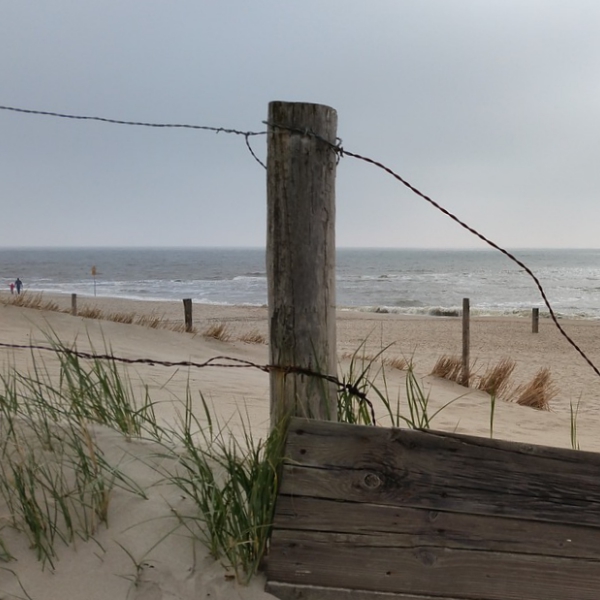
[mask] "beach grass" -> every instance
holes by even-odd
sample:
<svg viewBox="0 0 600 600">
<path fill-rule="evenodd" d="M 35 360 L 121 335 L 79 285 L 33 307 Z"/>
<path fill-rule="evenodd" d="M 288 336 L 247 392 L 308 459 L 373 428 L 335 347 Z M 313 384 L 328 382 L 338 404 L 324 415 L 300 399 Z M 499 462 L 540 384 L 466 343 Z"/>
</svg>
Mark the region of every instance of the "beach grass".
<svg viewBox="0 0 600 600">
<path fill-rule="evenodd" d="M 252 329 L 252 330 L 241 333 L 239 337 L 239 340 L 245 343 L 252 344 L 266 344 L 267 342 L 266 336 L 260 332 L 256 329 Z"/>
<path fill-rule="evenodd" d="M 539 410 L 549 410 L 552 399 L 556 396 L 557 392 L 556 387 L 552 381 L 550 371 L 546 368 L 542 368 L 536 374 L 530 382 L 521 385 L 517 387 L 511 399 L 521 406 L 525 406 Z"/>
<path fill-rule="evenodd" d="M 202 331 L 202 335 L 207 338 L 211 338 L 220 341 L 226 342 L 232 340 L 232 334 L 230 328 L 228 324 L 224 322 L 216 322 L 209 325 Z"/>
<path fill-rule="evenodd" d="M 509 358 L 503 358 L 495 364 L 488 367 L 484 373 L 476 378 L 475 385 L 476 388 L 497 398 L 502 397 L 507 393 L 510 387 L 510 380 L 516 366 L 516 362 Z"/>
<path fill-rule="evenodd" d="M 458 383 L 462 381 L 462 374 L 463 370 L 461 357 L 455 356 L 443 355 L 439 357 L 430 373 L 431 376 L 442 378 Z"/>
<path fill-rule="evenodd" d="M 146 494 L 135 482 L 121 472 L 118 465 L 110 465 L 96 441 L 92 420 L 82 417 L 82 406 L 89 396 L 77 394 L 72 386 L 63 386 L 47 378 L 48 371 L 37 362 L 32 374 L 23 375 L 12 370 L 2 375 L 0 385 L 0 496 L 8 512 L 11 527 L 24 533 L 41 564 L 54 566 L 57 555 L 56 543 L 69 544 L 78 539 L 86 540 L 93 536 L 100 524 L 107 522 L 111 492 L 116 486 L 142 497 Z M 10 560 L 12 556 L 0 530 L 1 559 Z M 65 374 L 63 369 L 59 379 Z"/>
<path fill-rule="evenodd" d="M 24 291 L 20 294 L 3 295 L 3 299 L 5 303 L 20 307 L 57 312 L 62 312 L 57 302 L 50 300 L 45 300 L 42 293 L 33 293 Z"/>
<path fill-rule="evenodd" d="M 189 395 L 180 428 L 173 432 L 175 443 L 166 457 L 175 458 L 179 467 L 177 473 L 164 473 L 165 480 L 177 487 L 194 502 L 197 512 L 192 514 L 177 512 L 177 516 L 188 531 L 208 548 L 214 559 L 221 560 L 226 568 L 232 570 L 240 583 L 248 583 L 258 570 L 267 549 L 279 485 L 286 431 L 285 422 L 273 427 L 265 439 L 255 439 L 247 419 L 240 413 L 243 435 L 239 439 L 215 418 L 214 412 L 202 398 L 206 425 L 202 424 L 193 412 Z"/>
</svg>

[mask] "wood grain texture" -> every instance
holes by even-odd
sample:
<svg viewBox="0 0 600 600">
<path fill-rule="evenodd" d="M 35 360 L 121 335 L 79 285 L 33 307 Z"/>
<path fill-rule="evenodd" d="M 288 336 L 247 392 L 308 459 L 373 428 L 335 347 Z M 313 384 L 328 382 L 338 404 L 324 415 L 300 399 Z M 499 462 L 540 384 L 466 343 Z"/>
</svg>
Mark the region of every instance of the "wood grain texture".
<svg viewBox="0 0 600 600">
<path fill-rule="evenodd" d="M 424 600 L 429 598 L 471 600 L 555 600 L 600 598 L 600 455 L 444 433 L 379 428 L 292 419 L 286 447 L 286 463 L 277 504 L 268 567 L 268 581 L 288 586 L 307 594 L 286 598 L 319 598 L 314 589 L 355 589 L 366 600 L 384 593 Z"/>
<path fill-rule="evenodd" d="M 303 586 L 299 586 L 277 582 L 268 582 L 266 586 L 266 591 L 274 595 L 281 600 L 441 600 L 437 597 L 399 593 L 368 591 L 344 588 L 338 588 L 307 585 Z M 447 597 L 443 600 L 461 600 Z"/>
<path fill-rule="evenodd" d="M 337 114 L 331 107 L 302 103 L 270 102 L 269 107 L 267 150 L 267 263 L 270 351 L 271 364 L 304 368 L 334 376 L 337 371 L 335 317 L 335 189 L 336 155 L 330 143 L 336 144 Z M 336 387 L 318 378 L 273 371 L 271 375 L 271 424 L 276 425 L 283 416 L 298 415 L 322 419 L 337 419 Z"/>
</svg>

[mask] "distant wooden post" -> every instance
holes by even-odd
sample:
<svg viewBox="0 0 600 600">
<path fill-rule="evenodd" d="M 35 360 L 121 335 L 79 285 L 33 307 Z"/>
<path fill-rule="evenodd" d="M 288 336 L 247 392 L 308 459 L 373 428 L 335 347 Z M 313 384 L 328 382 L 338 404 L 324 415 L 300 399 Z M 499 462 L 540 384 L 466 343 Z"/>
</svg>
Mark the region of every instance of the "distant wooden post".
<svg viewBox="0 0 600 600">
<path fill-rule="evenodd" d="M 73 316 L 77 316 L 77 294 L 72 292 L 71 297 L 71 313 Z"/>
<path fill-rule="evenodd" d="M 463 344 L 462 355 L 462 368 L 461 385 L 468 387 L 470 375 L 470 303 L 469 298 L 463 298 L 463 307 L 462 314 L 463 318 L 462 325 L 462 340 Z"/>
<path fill-rule="evenodd" d="M 192 299 L 183 299 L 184 310 L 185 332 L 191 332 L 193 328 L 192 307 Z"/>
<path fill-rule="evenodd" d="M 539 327 L 539 308 L 533 308 L 532 311 L 532 333 L 538 333 Z"/>
<path fill-rule="evenodd" d="M 336 154 L 327 142 L 336 143 L 337 112 L 328 106 L 304 103 L 271 102 L 269 106 L 267 150 L 267 260 L 270 354 L 270 364 L 285 367 L 297 367 L 331 375 L 337 373 L 335 315 L 335 190 Z M 335 386 L 321 378 L 273 370 L 270 377 L 271 401 L 271 425 L 276 426 L 285 414 L 320 419 L 337 420 L 337 399 Z"/>
</svg>

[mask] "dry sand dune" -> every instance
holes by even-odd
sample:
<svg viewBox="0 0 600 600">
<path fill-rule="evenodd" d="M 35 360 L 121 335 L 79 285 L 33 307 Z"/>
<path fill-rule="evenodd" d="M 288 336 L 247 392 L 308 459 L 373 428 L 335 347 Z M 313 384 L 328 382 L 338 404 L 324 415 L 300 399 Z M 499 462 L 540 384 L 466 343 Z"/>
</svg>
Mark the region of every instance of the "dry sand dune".
<svg viewBox="0 0 600 600">
<path fill-rule="evenodd" d="M 156 451 L 151 442 L 128 441 L 104 427 L 95 427 L 96 438 L 107 455 L 148 490 L 148 501 L 115 492 L 111 502 L 108 528 L 100 527 L 94 541 L 60 548 L 56 570 L 43 569 L 23 538 L 7 527 L 1 530 L 18 560 L 0 565 L 0 597 L 27 597 L 19 585 L 19 580 L 32 599 L 62 598 L 171 600 L 237 598 L 250 600 L 271 597 L 262 591 L 264 582 L 259 576 L 247 587 L 238 584 L 180 529 L 165 537 L 177 525 L 170 507 L 185 508 L 186 501 L 177 490 L 156 484 L 159 478 L 152 466 Z M 577 437 L 583 450 L 600 451 L 598 432 L 600 425 L 599 379 L 546 320 L 537 335 L 531 334 L 530 323 L 521 319 L 477 319 L 472 322 L 472 355 L 480 369 L 508 355 L 518 362 L 514 378 L 525 381 L 541 367 L 549 367 L 559 392 L 551 412 L 542 412 L 505 402 L 497 403 L 494 422 L 494 437 L 570 448 L 570 403 L 581 400 Z M 265 308 L 195 306 L 195 323 L 200 333 L 208 323 L 228 322 L 234 340 L 223 342 L 196 335 L 71 316 L 67 314 L 0 305 L 0 343 L 23 345 L 48 343 L 47 335 L 55 335 L 65 344 L 76 344 L 78 350 L 104 352 L 107 347 L 115 356 L 176 362 L 187 361 L 202 362 L 216 356 L 229 356 L 265 365 L 268 356 L 266 344 L 246 344 L 234 338 L 254 329 L 266 335 L 267 321 Z M 459 354 L 461 346 L 461 324 L 457 318 L 402 318 L 390 314 L 338 313 L 338 348 L 340 357 L 363 344 L 365 353 L 375 353 L 390 344 L 387 355 L 410 357 L 430 399 L 432 412 L 451 401 L 433 422 L 434 428 L 485 436 L 490 436 L 490 398 L 485 394 L 426 376 L 441 354 Z M 148 386 L 160 420 L 173 424 L 181 415 L 181 403 L 189 385 L 197 412 L 201 414 L 200 391 L 220 418 L 237 430 L 240 410 L 247 415 L 255 436 L 262 436 L 268 429 L 269 402 L 268 375 L 255 368 L 193 368 L 138 364 L 127 367 L 134 387 Z M 86 299 L 106 312 L 154 312 L 174 321 L 182 319 L 182 307 L 169 303 L 143 303 L 97 299 Z M 564 325 L 592 359 L 600 361 L 600 323 L 571 320 Z M 13 367 L 23 373 L 32 367 L 32 355 L 28 350 L 0 348 L 2 372 Z M 386 369 L 389 396 L 404 402 L 404 371 Z M 41 352 L 47 369 L 57 370 L 56 360 L 51 352 Z M 349 359 L 340 359 L 340 373 L 348 369 Z M 0 513 L 0 527 L 6 524 L 6 514 Z"/>
</svg>

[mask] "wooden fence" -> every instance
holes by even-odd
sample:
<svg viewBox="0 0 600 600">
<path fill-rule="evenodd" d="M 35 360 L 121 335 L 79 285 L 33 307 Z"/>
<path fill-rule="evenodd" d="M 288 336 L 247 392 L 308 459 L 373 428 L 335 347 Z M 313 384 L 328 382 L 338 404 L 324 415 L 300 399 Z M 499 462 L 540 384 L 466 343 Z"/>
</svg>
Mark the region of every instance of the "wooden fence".
<svg viewBox="0 0 600 600">
<path fill-rule="evenodd" d="M 394 598 L 405 600 L 597 600 L 600 596 L 600 454 L 587 453 L 452 434 L 351 425 L 293 418 L 286 446 L 286 460 L 277 505 L 267 569 L 267 590 L 282 599 L 363 600 Z"/>
</svg>

